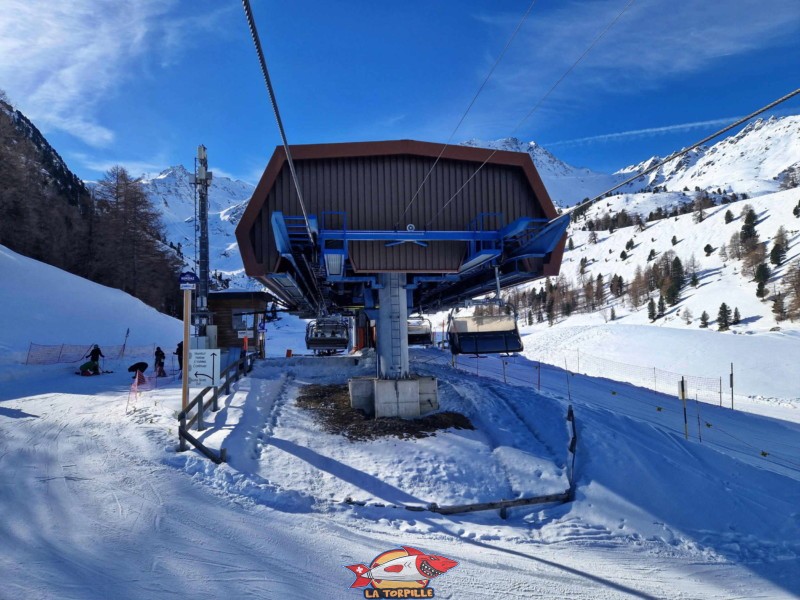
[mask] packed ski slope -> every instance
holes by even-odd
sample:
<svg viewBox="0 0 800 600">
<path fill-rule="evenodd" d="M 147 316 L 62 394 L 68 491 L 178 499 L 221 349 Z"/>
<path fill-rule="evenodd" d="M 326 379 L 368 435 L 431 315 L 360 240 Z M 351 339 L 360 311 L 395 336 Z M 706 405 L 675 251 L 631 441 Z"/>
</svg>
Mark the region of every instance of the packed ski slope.
<svg viewBox="0 0 800 600">
<path fill-rule="evenodd" d="M 448 430 L 426 438 L 352 442 L 327 431 L 294 400 L 309 383 L 343 383 L 351 376 L 374 372 L 373 358 L 364 355 L 356 366 L 343 359 L 285 359 L 286 348 L 302 351 L 303 323 L 286 316 L 268 330 L 269 357 L 222 399 L 221 411 L 208 417 L 213 426 L 198 434 L 210 447 L 228 449 L 229 463 L 216 466 L 192 451 L 178 454 L 175 416 L 180 407 L 179 382 L 169 377 L 153 389 L 131 396 L 125 364 L 110 364 L 112 374 L 86 378 L 73 376 L 71 365 L 25 367 L 18 356 L 32 336 L 49 335 L 45 341 L 115 341 L 129 314 L 146 341 L 173 340 L 180 323 L 136 308 L 137 302 L 30 261 L 10 279 L 17 257 L 3 249 L 0 301 L 4 307 L 16 296 L 16 317 L 2 323 L 3 377 L 0 386 L 0 538 L 0 596 L 34 598 L 161 598 L 166 597 L 361 598 L 345 565 L 367 563 L 384 551 L 406 545 L 456 560 L 459 565 L 431 583 L 439 598 L 794 598 L 800 594 L 800 421 L 793 398 L 774 406 L 771 418 L 706 404 L 689 407 L 692 427 L 686 440 L 682 408 L 673 398 L 617 382 L 567 373 L 523 358 L 460 358 L 455 366 L 442 350 L 414 350 L 412 369 L 438 377 L 442 408 L 467 415 L 475 430 Z M 574 405 L 578 429 L 574 503 L 514 509 L 502 520 L 496 511 L 452 516 L 403 508 L 517 497 L 563 490 L 567 482 L 569 432 L 563 417 L 569 404 Z M 123 323 L 108 323 L 97 301 L 108 303 Z M 667 350 L 654 339 L 647 358 L 662 361 Z M 74 289 L 68 311 L 55 299 Z M 55 314 L 46 326 L 35 325 L 41 313 Z"/>
</svg>

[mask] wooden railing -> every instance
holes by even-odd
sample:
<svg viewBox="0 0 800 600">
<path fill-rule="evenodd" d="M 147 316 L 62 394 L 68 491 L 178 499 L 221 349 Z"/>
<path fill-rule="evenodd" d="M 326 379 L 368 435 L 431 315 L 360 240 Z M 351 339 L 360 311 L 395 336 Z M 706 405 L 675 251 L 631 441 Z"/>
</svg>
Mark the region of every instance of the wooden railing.
<svg viewBox="0 0 800 600">
<path fill-rule="evenodd" d="M 226 449 L 222 448 L 218 454 L 204 445 L 188 432 L 193 425 L 197 431 L 204 431 L 206 426 L 203 420 L 203 415 L 209 408 L 214 412 L 219 410 L 218 401 L 220 390 L 224 387 L 224 394 L 230 394 L 230 385 L 251 371 L 257 353 L 248 353 L 236 362 L 231 364 L 220 373 L 221 385 L 217 387 L 209 386 L 201 390 L 178 415 L 179 451 L 187 451 L 187 441 L 204 455 L 215 463 L 219 464 L 226 461 L 227 456 Z M 211 398 L 205 399 L 209 393 Z"/>
<path fill-rule="evenodd" d="M 574 412 L 571 405 L 569 405 L 566 419 L 571 430 L 571 436 L 567 452 L 570 456 L 570 462 L 567 466 L 567 476 L 569 488 L 563 492 L 551 494 L 507 500 L 502 500 L 463 505 L 440 506 L 436 503 L 432 503 L 425 506 L 419 506 L 409 505 L 404 508 L 414 511 L 422 511 L 427 510 L 442 514 L 456 514 L 499 509 L 501 518 L 506 518 L 508 509 L 519 506 L 555 503 L 563 503 L 574 501 L 575 493 L 575 456 L 577 449 L 577 433 Z"/>
</svg>

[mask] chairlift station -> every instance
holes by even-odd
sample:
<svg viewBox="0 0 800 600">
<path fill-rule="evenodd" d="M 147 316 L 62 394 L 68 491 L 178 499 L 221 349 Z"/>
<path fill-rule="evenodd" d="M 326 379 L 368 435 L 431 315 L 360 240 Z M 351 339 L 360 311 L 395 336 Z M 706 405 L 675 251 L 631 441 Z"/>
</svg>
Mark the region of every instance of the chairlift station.
<svg viewBox="0 0 800 600">
<path fill-rule="evenodd" d="M 284 147 L 277 147 L 235 231 L 247 275 L 261 281 L 291 312 L 308 319 L 363 312 L 377 324 L 378 378 L 351 388 L 352 404 L 381 416 L 419 417 L 421 397 L 431 404 L 429 391 L 419 392 L 419 379 L 409 374 L 407 318 L 411 311 L 430 312 L 456 307 L 477 296 L 498 293 L 499 289 L 558 274 L 566 241 L 567 215 L 558 215 L 528 153 L 402 140 L 392 141 L 289 146 L 303 201 L 299 201 Z M 503 352 L 496 327 L 473 327 L 461 320 L 457 330 L 469 336 L 469 352 Z"/>
</svg>

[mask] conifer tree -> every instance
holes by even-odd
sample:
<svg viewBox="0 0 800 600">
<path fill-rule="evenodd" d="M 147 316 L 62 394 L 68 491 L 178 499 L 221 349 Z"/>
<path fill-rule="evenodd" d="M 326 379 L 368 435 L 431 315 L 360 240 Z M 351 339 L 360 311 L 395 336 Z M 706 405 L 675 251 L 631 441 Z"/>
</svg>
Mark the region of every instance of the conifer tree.
<svg viewBox="0 0 800 600">
<path fill-rule="evenodd" d="M 782 263 L 785 252 L 781 246 L 777 244 L 774 244 L 770 252 L 770 262 L 774 265 L 779 267 Z"/>
<path fill-rule="evenodd" d="M 700 318 L 700 327 L 703 328 L 707 328 L 709 324 L 709 316 L 707 312 L 703 311 Z"/>
<path fill-rule="evenodd" d="M 730 328 L 731 315 L 731 311 L 727 304 L 723 302 L 720 306 L 717 319 L 718 329 L 720 331 L 726 331 Z"/>
<path fill-rule="evenodd" d="M 666 306 L 665 301 L 663 295 L 659 295 L 658 308 L 658 315 L 659 317 L 664 316 L 664 315 L 666 311 Z"/>
<path fill-rule="evenodd" d="M 652 323 L 655 321 L 657 317 L 656 308 L 656 304 L 652 297 L 650 299 L 647 306 L 648 308 L 648 317 Z"/>
<path fill-rule="evenodd" d="M 762 283 L 766 284 L 769 279 L 771 273 L 769 268 L 766 263 L 760 263 L 755 270 L 755 276 L 754 278 L 758 283 Z"/>
<path fill-rule="evenodd" d="M 731 322 L 732 325 L 737 325 L 740 323 L 741 319 L 740 313 L 738 308 L 737 306 L 734 310 L 733 315 Z"/>
<path fill-rule="evenodd" d="M 787 316 L 787 312 L 785 306 L 785 304 L 782 293 L 778 293 L 775 297 L 773 302 L 772 311 L 775 316 L 776 321 L 781 321 L 785 320 Z"/>
<path fill-rule="evenodd" d="M 727 224 L 729 224 L 734 218 L 734 216 L 731 210 L 727 210 L 724 216 L 725 222 Z"/>
</svg>

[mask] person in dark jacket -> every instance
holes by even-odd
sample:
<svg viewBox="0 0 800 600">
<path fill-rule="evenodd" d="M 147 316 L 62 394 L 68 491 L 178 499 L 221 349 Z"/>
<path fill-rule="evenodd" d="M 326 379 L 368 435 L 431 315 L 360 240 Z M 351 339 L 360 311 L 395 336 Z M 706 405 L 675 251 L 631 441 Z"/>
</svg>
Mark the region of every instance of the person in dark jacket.
<svg viewBox="0 0 800 600">
<path fill-rule="evenodd" d="M 94 363 L 99 363 L 99 358 L 104 356 L 101 350 L 97 344 L 94 344 L 91 350 L 87 354 L 84 358 L 90 358 Z"/>
<path fill-rule="evenodd" d="M 177 355 L 178 359 L 179 369 L 179 371 L 182 371 L 183 353 L 183 343 L 182 341 L 177 344 L 177 346 L 176 350 L 173 354 Z"/>
<path fill-rule="evenodd" d="M 164 369 L 165 354 L 160 347 L 156 347 L 155 354 L 154 353 L 155 362 L 154 366 L 156 373 L 156 377 L 166 377 L 167 375 Z"/>
</svg>

